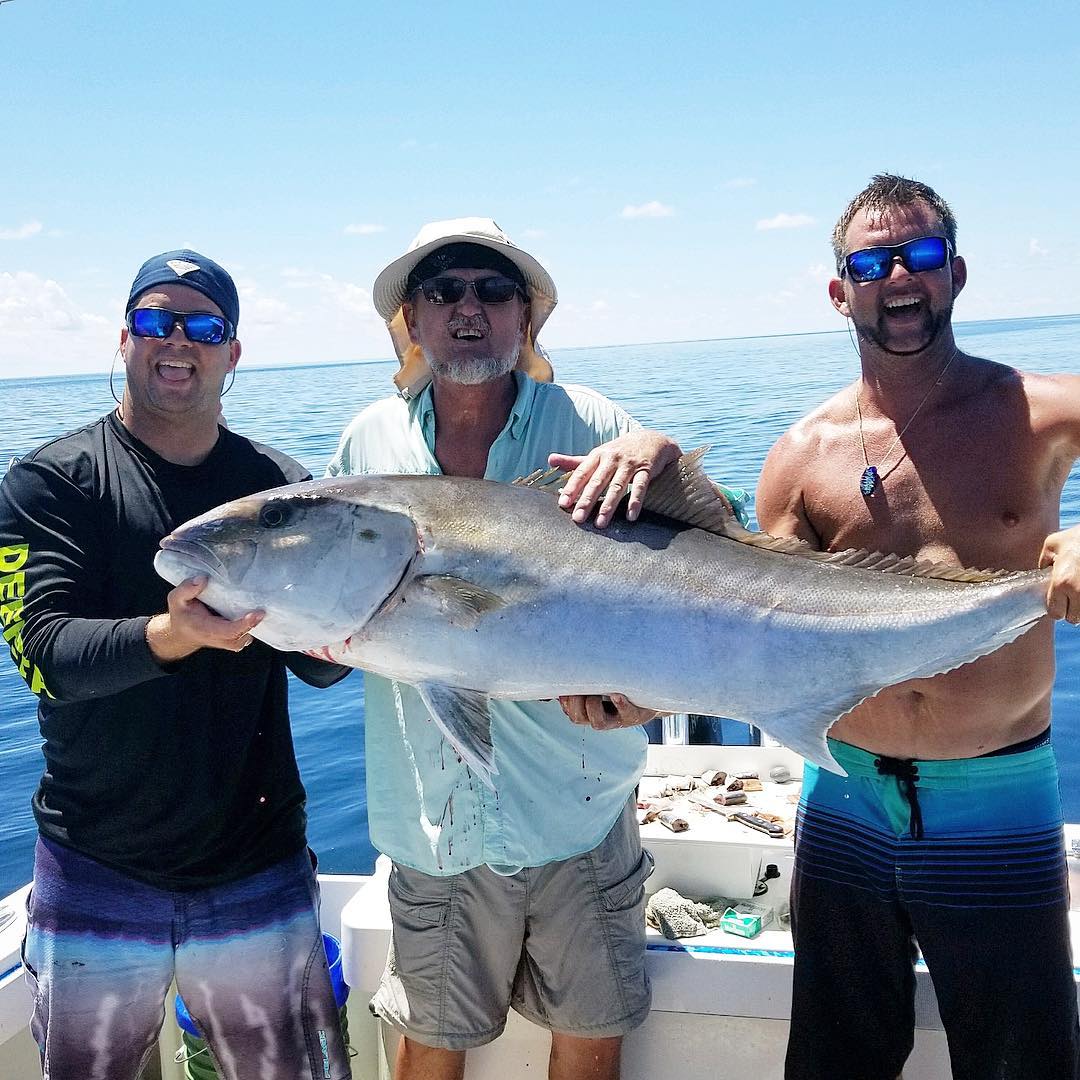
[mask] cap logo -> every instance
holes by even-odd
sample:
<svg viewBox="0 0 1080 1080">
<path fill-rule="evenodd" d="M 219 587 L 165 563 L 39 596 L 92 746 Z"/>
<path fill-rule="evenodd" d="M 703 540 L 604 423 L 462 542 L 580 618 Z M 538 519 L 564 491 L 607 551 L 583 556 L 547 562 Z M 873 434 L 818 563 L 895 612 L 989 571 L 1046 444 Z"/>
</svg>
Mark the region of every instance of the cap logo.
<svg viewBox="0 0 1080 1080">
<path fill-rule="evenodd" d="M 202 269 L 198 265 L 186 260 L 167 260 L 166 265 L 181 277 L 185 274 Z"/>
</svg>

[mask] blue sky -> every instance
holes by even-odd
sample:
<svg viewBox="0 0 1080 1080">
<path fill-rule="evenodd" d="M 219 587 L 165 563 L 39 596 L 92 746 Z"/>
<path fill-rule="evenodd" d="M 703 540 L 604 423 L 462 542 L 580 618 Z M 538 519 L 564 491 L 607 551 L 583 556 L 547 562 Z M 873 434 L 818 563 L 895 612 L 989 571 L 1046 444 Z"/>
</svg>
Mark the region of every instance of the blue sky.
<svg viewBox="0 0 1080 1080">
<path fill-rule="evenodd" d="M 959 220 L 959 248 L 969 261 L 969 285 L 956 306 L 959 320 L 1080 311 L 1080 149 L 1075 135 L 1080 97 L 1080 5 L 1050 2 L 1029 10 L 994 4 L 668 4 L 349 2 L 137 4 L 126 0 L 72 4 L 14 0 L 0 5 L 0 147 L 0 377 L 108 370 L 130 281 L 144 257 L 174 247 L 193 246 L 231 269 L 241 290 L 240 334 L 246 364 L 325 362 L 388 357 L 389 340 L 369 301 L 372 280 L 428 219 L 489 214 L 551 269 L 562 299 L 542 336 L 548 348 L 839 329 L 826 297 L 831 223 L 875 171 L 896 171 L 928 181 L 951 202 Z"/>
</svg>

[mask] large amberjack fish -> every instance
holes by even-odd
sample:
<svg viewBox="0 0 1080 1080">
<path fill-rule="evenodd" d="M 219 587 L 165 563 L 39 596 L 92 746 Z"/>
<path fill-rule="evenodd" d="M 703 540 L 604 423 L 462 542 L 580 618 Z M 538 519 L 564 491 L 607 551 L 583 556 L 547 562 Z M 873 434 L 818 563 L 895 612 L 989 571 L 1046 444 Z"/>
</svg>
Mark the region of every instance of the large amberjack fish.
<svg viewBox="0 0 1080 1080">
<path fill-rule="evenodd" d="M 489 784 L 496 769 L 490 735 L 489 698 L 548 699 L 561 695 L 624 693 L 635 703 L 665 711 L 727 716 L 753 724 L 806 757 L 838 772 L 824 738 L 833 721 L 886 686 L 947 671 L 1011 642 L 1045 616 L 1046 571 L 990 573 L 855 551 L 827 553 L 740 527 L 722 495 L 700 469 L 700 451 L 686 456 L 652 482 L 640 521 L 616 520 L 603 530 L 575 525 L 553 497 L 558 475 L 539 474 L 513 485 L 445 476 L 367 476 L 306 482 L 239 499 L 190 521 L 163 540 L 155 568 L 172 584 L 199 573 L 210 577 L 201 599 L 228 618 L 261 607 L 267 615 L 252 633 L 275 648 L 305 651 L 412 684 L 456 752 Z"/>
</svg>

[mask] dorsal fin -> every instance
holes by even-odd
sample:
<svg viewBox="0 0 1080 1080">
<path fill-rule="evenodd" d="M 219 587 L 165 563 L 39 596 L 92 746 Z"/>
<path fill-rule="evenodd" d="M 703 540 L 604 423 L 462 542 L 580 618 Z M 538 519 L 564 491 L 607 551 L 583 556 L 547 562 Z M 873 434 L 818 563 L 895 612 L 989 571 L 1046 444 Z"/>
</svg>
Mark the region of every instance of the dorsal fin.
<svg viewBox="0 0 1080 1080">
<path fill-rule="evenodd" d="M 820 551 L 795 537 L 775 537 L 763 532 L 751 532 L 739 523 L 727 499 L 700 465 L 709 447 L 703 446 L 680 458 L 651 481 L 643 501 L 643 509 L 744 544 L 819 562 L 900 575 L 963 582 L 982 582 L 1007 576 L 1016 571 L 972 569 L 906 556 L 852 549 L 835 552 Z M 515 480 L 514 484 L 557 493 L 570 474 L 558 469 L 538 470 L 526 477 Z"/>
<path fill-rule="evenodd" d="M 707 445 L 682 456 L 650 481 L 643 503 L 643 509 L 703 530 L 740 539 L 743 532 L 726 497 L 702 469 L 700 463 L 709 449 Z M 557 493 L 570 474 L 559 469 L 536 470 L 528 476 L 515 480 L 515 484 Z M 728 531 L 733 524 L 740 535 Z"/>
</svg>

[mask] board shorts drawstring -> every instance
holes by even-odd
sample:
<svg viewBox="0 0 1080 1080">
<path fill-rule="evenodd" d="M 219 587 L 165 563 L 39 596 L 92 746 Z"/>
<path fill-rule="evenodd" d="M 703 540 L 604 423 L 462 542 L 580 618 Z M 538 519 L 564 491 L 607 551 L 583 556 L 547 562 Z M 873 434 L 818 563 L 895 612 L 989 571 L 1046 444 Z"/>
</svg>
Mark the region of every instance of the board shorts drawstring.
<svg viewBox="0 0 1080 1080">
<path fill-rule="evenodd" d="M 913 840 L 923 840 L 923 825 L 921 808 L 918 799 L 917 782 L 919 778 L 918 767 L 913 760 L 898 759 L 882 755 L 875 758 L 874 764 L 880 776 L 895 776 L 900 784 L 901 790 L 910 808 L 911 814 L 911 823 L 910 832 Z"/>
</svg>

